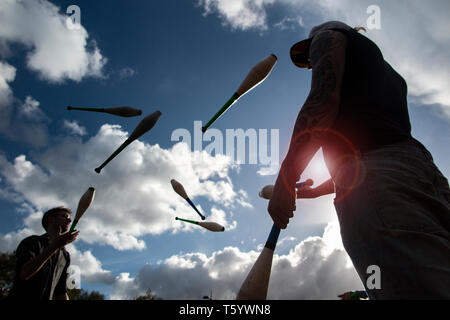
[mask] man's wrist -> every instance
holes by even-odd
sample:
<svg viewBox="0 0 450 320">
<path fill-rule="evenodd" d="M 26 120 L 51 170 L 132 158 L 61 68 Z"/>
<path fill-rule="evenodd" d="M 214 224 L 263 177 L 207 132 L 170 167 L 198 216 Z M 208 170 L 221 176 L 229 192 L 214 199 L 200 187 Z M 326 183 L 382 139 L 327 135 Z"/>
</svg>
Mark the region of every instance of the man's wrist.
<svg viewBox="0 0 450 320">
<path fill-rule="evenodd" d="M 285 182 L 289 185 L 295 185 L 298 180 L 299 180 L 299 176 L 295 171 L 295 167 L 292 162 L 291 163 L 287 157 L 283 162 L 281 166 L 280 174 L 282 175 Z"/>
</svg>

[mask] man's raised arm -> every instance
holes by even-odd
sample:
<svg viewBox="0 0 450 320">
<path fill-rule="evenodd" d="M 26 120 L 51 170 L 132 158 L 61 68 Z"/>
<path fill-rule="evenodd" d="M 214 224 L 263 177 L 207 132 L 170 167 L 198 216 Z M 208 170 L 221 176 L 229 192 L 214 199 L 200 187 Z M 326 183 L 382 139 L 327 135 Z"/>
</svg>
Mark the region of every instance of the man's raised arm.
<svg viewBox="0 0 450 320">
<path fill-rule="evenodd" d="M 326 132 L 326 128 L 331 128 L 337 116 L 340 100 L 340 94 L 345 64 L 346 37 L 341 33 L 337 31 L 326 30 L 318 33 L 312 40 L 310 50 L 310 64 L 312 68 L 312 79 L 310 92 L 298 115 L 291 139 L 289 150 L 282 164 L 268 208 L 269 213 L 277 226 L 282 229 L 286 227 L 295 210 L 295 184 L 314 155 L 322 144 L 322 138 Z"/>
</svg>

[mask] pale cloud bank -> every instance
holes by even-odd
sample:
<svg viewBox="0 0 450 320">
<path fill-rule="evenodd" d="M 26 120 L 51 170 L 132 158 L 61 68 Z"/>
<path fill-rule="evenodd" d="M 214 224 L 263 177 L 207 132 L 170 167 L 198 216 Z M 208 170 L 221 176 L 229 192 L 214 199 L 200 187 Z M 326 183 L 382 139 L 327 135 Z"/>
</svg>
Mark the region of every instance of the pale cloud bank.
<svg viewBox="0 0 450 320">
<path fill-rule="evenodd" d="M 212 220 L 222 224 L 229 230 L 236 228 L 237 224 L 230 210 L 237 207 L 252 207 L 247 201 L 247 194 L 241 190 L 235 191 L 231 180 L 228 176 L 233 165 L 229 157 L 220 155 L 214 157 L 204 152 L 191 152 L 185 143 L 178 143 L 168 150 L 139 141 L 134 142 L 105 168 L 99 176 L 93 170 L 127 138 L 127 133 L 122 130 L 120 126 L 105 124 L 99 130 L 97 134 L 84 142 L 76 137 L 68 137 L 48 148 L 36 156 L 36 161 L 31 161 L 24 155 L 20 155 L 11 161 L 0 153 L 0 173 L 2 189 L 7 190 L 9 200 L 31 207 L 40 212 L 59 205 L 65 205 L 75 210 L 80 196 L 91 186 L 96 188 L 95 198 L 88 212 L 78 224 L 83 231 L 81 239 L 88 243 L 105 244 L 110 245 L 118 250 L 143 249 L 147 246 L 140 237 L 149 234 L 157 235 L 166 232 L 197 232 L 198 228 L 176 222 L 174 218 L 178 216 L 194 219 L 198 218 L 196 214 L 183 199 L 174 192 L 170 183 L 170 179 L 175 179 L 183 184 L 193 202 L 199 195 L 217 204 L 210 212 L 206 212 L 199 206 L 203 213 Z M 23 232 L 12 232 L 2 236 L 12 246 Z M 227 213 L 217 206 L 228 208 Z"/>
<path fill-rule="evenodd" d="M 96 77 L 103 77 L 103 68 L 107 61 L 94 41 L 88 42 L 89 35 L 84 27 L 69 29 L 66 23 L 68 17 L 65 13 L 65 8 L 61 9 L 50 2 L 45 0 L 25 0 L 21 1 L 13 0 L 5 0 L 0 3 L 0 14 L 2 18 L 0 30 L 0 39 L 3 46 L 7 48 L 10 44 L 19 43 L 24 45 L 28 51 L 26 64 L 28 68 L 38 73 L 40 77 L 51 82 L 60 82 L 67 79 L 79 82 L 85 77 L 91 76 Z"/>
<path fill-rule="evenodd" d="M 209 255 L 198 252 L 174 255 L 157 264 L 144 266 L 134 279 L 128 274 L 122 274 L 116 278 L 110 298 L 115 299 L 129 299 L 145 293 L 150 288 L 154 294 L 166 299 L 200 299 L 212 291 L 213 299 L 234 299 L 242 283 L 259 254 L 259 250 L 244 252 L 235 247 L 226 247 Z M 343 249 L 337 224 L 331 223 L 326 227 L 322 237 L 310 237 L 298 243 L 285 255 L 274 255 L 271 277 L 268 293 L 268 299 L 337 299 L 337 295 L 344 292 L 364 288 L 347 254 Z"/>
</svg>

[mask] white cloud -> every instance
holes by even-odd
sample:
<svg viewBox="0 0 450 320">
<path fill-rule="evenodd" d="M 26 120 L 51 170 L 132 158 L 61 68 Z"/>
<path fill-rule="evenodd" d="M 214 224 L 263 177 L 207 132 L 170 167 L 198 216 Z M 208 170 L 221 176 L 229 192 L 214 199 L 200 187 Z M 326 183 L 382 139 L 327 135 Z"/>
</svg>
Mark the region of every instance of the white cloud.
<svg viewBox="0 0 450 320">
<path fill-rule="evenodd" d="M 204 8 L 204 14 L 205 16 L 213 12 L 217 12 L 223 21 L 224 24 L 229 25 L 234 29 L 246 30 L 249 29 L 256 29 L 267 30 L 267 19 L 266 7 L 274 3 L 276 0 L 199 0 L 199 4 Z"/>
<path fill-rule="evenodd" d="M 19 111 L 20 115 L 30 120 L 37 122 L 47 120 L 46 116 L 40 108 L 39 109 L 40 102 L 36 100 L 32 97 L 31 96 L 27 96 L 24 103 L 21 105 Z"/>
<path fill-rule="evenodd" d="M 145 294 L 145 290 L 140 289 L 134 282 L 134 278 L 130 278 L 130 273 L 122 273 L 116 277 L 114 285 L 114 292 L 110 294 L 110 300 L 119 300 L 132 299 L 138 296 Z"/>
<path fill-rule="evenodd" d="M 212 221 L 217 223 L 225 227 L 225 230 L 228 231 L 235 229 L 237 226 L 237 221 L 233 220 L 231 223 L 227 221 L 227 217 L 225 211 L 213 207 L 211 210 L 211 214 L 208 218 L 208 221 Z"/>
<path fill-rule="evenodd" d="M 198 299 L 212 291 L 213 299 L 234 299 L 242 283 L 259 254 L 257 251 L 243 252 L 234 247 L 226 247 L 222 250 L 216 251 L 209 256 L 202 253 L 191 253 L 175 255 L 156 265 L 145 265 L 134 279 L 126 277 L 126 281 L 117 281 L 113 287 L 112 296 L 116 299 L 125 299 L 135 296 L 137 292 L 144 292 L 149 289 L 158 296 L 167 299 Z M 362 284 L 351 264 L 348 256 L 340 244 L 339 227 L 335 224 L 330 224 L 326 227 L 323 237 L 311 237 L 300 242 L 286 255 L 274 255 L 272 270 L 268 294 L 268 299 L 337 299 L 337 295 L 344 292 L 363 288 Z"/>
<path fill-rule="evenodd" d="M 36 147 L 46 146 L 48 139 L 48 131 L 46 123 L 50 120 L 39 107 L 40 103 L 31 96 L 27 96 L 24 104 L 15 98 L 9 84 L 9 83 L 15 80 L 16 68 L 5 62 L 0 61 L 0 133 L 9 139 L 15 141 L 21 141 Z"/>
<path fill-rule="evenodd" d="M 70 133 L 74 135 L 78 135 L 83 136 L 87 134 L 87 131 L 85 127 L 79 125 L 78 122 L 79 121 L 72 121 L 64 120 L 63 123 L 64 128 L 66 128 Z"/>
<path fill-rule="evenodd" d="M 285 237 L 277 241 L 277 247 L 279 247 L 290 241 L 293 241 L 298 240 L 294 237 Z"/>
<path fill-rule="evenodd" d="M 409 93 L 419 98 L 419 102 L 426 104 L 442 103 L 450 117 L 450 96 L 448 89 L 450 82 L 448 75 L 450 71 L 448 33 L 443 31 L 449 29 L 450 25 L 446 12 L 450 11 L 450 3 L 446 1 L 436 1 L 430 4 L 419 1 L 378 1 L 377 4 L 380 8 L 381 16 L 381 30 L 368 30 L 366 35 L 378 44 L 386 59 L 406 79 L 409 89 Z M 357 1 L 344 0 L 331 6 L 329 2 L 317 1 L 313 3 L 309 2 L 312 6 L 316 6 L 322 17 L 326 19 L 342 20 L 351 25 L 365 25 L 369 16 L 366 12 L 368 6 L 373 3 L 366 1 Z M 408 34 L 414 34 L 414 37 L 404 36 Z"/>
<path fill-rule="evenodd" d="M 251 209 L 253 209 L 253 205 L 251 203 L 247 202 L 248 196 L 247 192 L 245 190 L 241 189 L 238 192 L 239 196 L 240 194 L 239 198 L 237 198 L 236 202 L 243 207 Z"/>
<path fill-rule="evenodd" d="M 42 78 L 52 82 L 60 82 L 66 79 L 80 81 L 87 76 L 103 77 L 102 70 L 107 60 L 100 52 L 95 42 L 88 43 L 88 33 L 84 27 L 71 30 L 66 25 L 67 16 L 58 7 L 46 0 L 26 0 L 20 1 L 10 0 L 0 2 L 0 13 L 2 20 L 0 31 L 0 39 L 4 47 L 13 43 L 20 43 L 26 46 L 29 51 L 27 58 L 27 66 L 38 73 Z"/>
<path fill-rule="evenodd" d="M 12 108 L 11 105 L 13 98 L 12 90 L 9 85 L 10 82 L 14 81 L 17 69 L 5 62 L 0 61 L 0 132 L 5 130 L 9 126 L 11 113 Z"/>
<path fill-rule="evenodd" d="M 197 215 L 182 198 L 176 195 L 171 186 L 170 180 L 175 179 L 182 183 L 193 202 L 198 195 L 215 202 L 215 205 L 232 206 L 246 198 L 243 194 L 235 191 L 228 174 L 233 164 L 228 157 L 221 155 L 213 157 L 205 152 L 191 152 L 185 143 L 179 143 L 168 149 L 163 149 L 156 145 L 150 145 L 136 140 L 118 156 L 98 175 L 92 170 L 105 160 L 127 137 L 127 133 L 121 130 L 120 126 L 104 124 L 98 133 L 85 142 L 75 138 L 68 137 L 39 154 L 35 154 L 36 162 L 29 161 L 24 154 L 17 157 L 11 162 L 0 154 L 0 175 L 3 179 L 2 183 L 19 199 L 40 211 L 60 205 L 68 206 L 74 210 L 81 195 L 91 186 L 96 187 L 96 195 L 93 203 L 78 225 L 82 231 L 80 238 L 88 243 L 109 244 L 118 250 L 143 249 L 147 246 L 139 237 L 149 234 L 157 235 L 166 232 L 180 232 L 194 229 L 175 222 L 174 216 L 196 219 Z M 236 222 L 231 220 L 231 215 L 215 207 L 211 213 L 202 211 L 208 217 L 212 215 L 230 229 L 236 227 Z"/>
<path fill-rule="evenodd" d="M 2 18 L 0 26 L 0 53 L 3 58 L 10 58 L 13 44 L 20 43 L 28 51 L 26 65 L 32 70 L 36 71 L 42 79 L 52 82 L 61 82 L 65 80 L 81 81 L 86 76 L 103 77 L 103 67 L 107 60 L 101 53 L 94 40 L 88 43 L 88 32 L 82 27 L 71 30 L 66 25 L 67 15 L 59 12 L 59 8 L 46 0 L 35 1 L 31 0 L 18 1 L 14 0 L 0 1 L 0 14 Z M 49 142 L 47 123 L 49 119 L 39 107 L 40 102 L 28 95 L 22 104 L 19 99 L 15 98 L 9 85 L 15 78 L 16 68 L 3 61 L 0 61 L 0 132 L 10 140 L 24 142 L 34 147 L 43 147 Z M 72 122 L 71 129 L 82 135 L 83 128 L 77 127 Z"/>
<path fill-rule="evenodd" d="M 15 68 L 7 63 L 2 61 L 0 61 L 0 101 L 2 101 L 7 100 L 7 96 L 11 95 L 11 90 L 8 83 L 14 81 L 16 73 L 16 68 Z M 0 103 L 0 106 L 4 104 L 5 103 Z"/>
<path fill-rule="evenodd" d="M 304 23 L 302 18 L 303 17 L 299 16 L 295 18 L 284 17 L 281 21 L 280 21 L 274 24 L 273 27 L 278 28 L 281 30 L 285 30 L 289 29 L 292 30 L 296 30 L 299 26 L 304 27 Z"/>
<path fill-rule="evenodd" d="M 101 262 L 97 258 L 93 256 L 92 252 L 89 250 L 81 252 L 76 248 L 76 242 L 73 244 L 67 245 L 66 248 L 70 254 L 71 258 L 71 265 L 78 266 L 81 272 L 81 286 L 84 282 L 89 283 L 93 283 L 114 284 L 114 278 L 109 270 L 103 270 Z"/>
<path fill-rule="evenodd" d="M 262 176 L 274 175 L 277 173 L 278 173 L 279 168 L 279 164 L 278 163 L 267 167 L 260 167 L 256 173 Z"/>
<path fill-rule="evenodd" d="M 21 198 L 23 202 L 25 200 L 30 203 L 40 211 L 60 205 L 66 205 L 66 203 L 61 201 L 58 196 L 45 191 L 39 187 L 48 182 L 47 175 L 39 166 L 34 165 L 26 159 L 25 155 L 21 155 L 15 158 L 13 163 L 9 163 L 5 157 L 0 155 L 0 174 L 5 177 L 6 181 Z M 23 189 L 29 189 L 24 195 Z M 31 184 L 27 187 L 27 183 Z"/>
<path fill-rule="evenodd" d="M 450 94 L 448 89 L 450 85 L 449 38 L 450 22 L 446 14 L 450 11 L 450 2 L 445 0 L 434 1 L 430 3 L 417 0 L 408 1 L 404 0 L 394 1 L 380 0 L 375 3 L 380 9 L 381 15 L 381 30 L 369 29 L 366 35 L 378 44 L 387 60 L 407 81 L 410 95 L 419 103 L 428 104 L 440 104 L 450 118 Z M 282 0 L 276 3 L 280 5 L 288 12 L 288 16 L 273 26 L 285 30 L 298 18 L 299 24 L 306 27 L 308 33 L 313 26 L 328 20 L 340 20 L 352 26 L 367 26 L 367 21 L 370 16 L 367 12 L 367 8 L 374 3 L 368 0 L 363 1 L 343 0 L 338 1 L 324 0 Z M 234 29 L 246 30 L 255 28 L 263 30 L 267 29 L 267 20 L 269 16 L 269 5 L 274 1 L 228 0 L 202 0 L 198 2 L 203 6 L 206 15 L 212 12 L 217 12 L 225 25 L 229 25 Z M 266 175 L 266 170 L 260 170 L 259 174 Z M 300 34 L 299 38 L 307 36 Z"/>
<path fill-rule="evenodd" d="M 26 228 L 14 232 L 10 232 L 4 235 L 0 234 L 0 252 L 12 252 L 16 250 L 17 246 L 20 242 L 22 240 L 29 236 L 33 235 L 32 231 Z"/>
</svg>

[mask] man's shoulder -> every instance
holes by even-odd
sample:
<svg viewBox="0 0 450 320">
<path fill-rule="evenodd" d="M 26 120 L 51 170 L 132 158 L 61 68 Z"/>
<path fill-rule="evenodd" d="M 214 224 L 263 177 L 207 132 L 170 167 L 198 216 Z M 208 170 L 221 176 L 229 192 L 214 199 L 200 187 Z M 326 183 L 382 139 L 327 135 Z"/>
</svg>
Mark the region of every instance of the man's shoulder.
<svg viewBox="0 0 450 320">
<path fill-rule="evenodd" d="M 48 234 L 44 233 L 46 234 L 38 235 L 32 235 L 25 238 L 20 242 L 31 242 L 42 241 L 46 241 L 50 238 L 48 238 Z"/>
<path fill-rule="evenodd" d="M 19 243 L 18 248 L 21 247 L 27 247 L 35 245 L 40 245 L 40 244 L 48 242 L 48 238 L 47 234 L 42 234 L 44 235 L 32 235 L 25 238 Z"/>
</svg>

